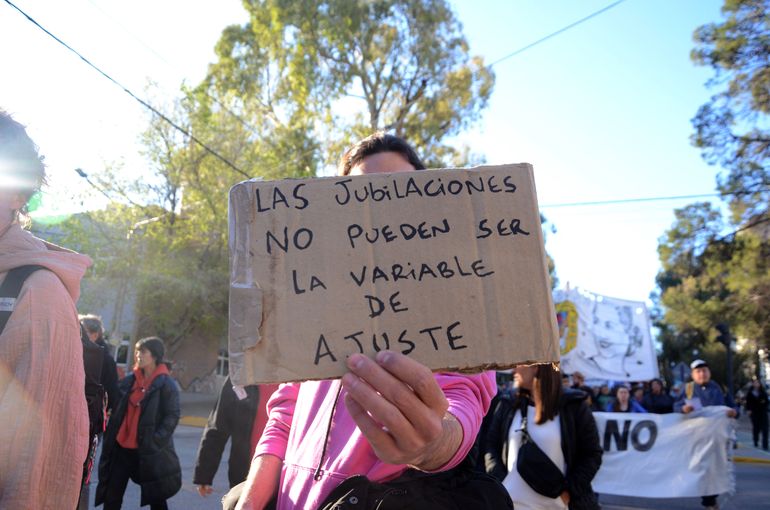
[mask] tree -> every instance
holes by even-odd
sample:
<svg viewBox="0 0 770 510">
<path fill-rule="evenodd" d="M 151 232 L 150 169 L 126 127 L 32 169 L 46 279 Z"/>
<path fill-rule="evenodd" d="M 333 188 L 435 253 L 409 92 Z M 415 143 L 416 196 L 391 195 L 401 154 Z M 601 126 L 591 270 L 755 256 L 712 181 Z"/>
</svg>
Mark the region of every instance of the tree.
<svg viewBox="0 0 770 510">
<path fill-rule="evenodd" d="M 96 272 L 119 281 L 130 281 L 137 295 L 138 336 L 156 334 L 167 340 L 170 357 L 189 340 L 219 344 L 226 336 L 228 292 L 227 201 L 229 187 L 247 178 L 311 177 L 330 166 L 352 140 L 382 128 L 405 137 L 421 151 L 432 165 L 462 164 L 469 153 L 445 142 L 478 119 L 491 93 L 494 77 L 479 58 L 470 57 L 460 26 L 445 0 L 352 2 L 339 0 L 324 1 L 246 0 L 249 23 L 225 28 L 216 47 L 217 59 L 200 85 L 183 88 L 183 99 L 164 108 L 164 115 L 207 146 L 203 147 L 158 116 L 153 116 L 142 139 L 152 175 L 140 182 L 125 182 L 118 169 L 102 175 L 97 184 L 116 200 L 106 209 L 70 221 L 64 226 L 70 245 L 95 254 L 112 253 L 111 264 L 97 262 Z"/>
<path fill-rule="evenodd" d="M 723 90 L 713 96 L 710 102 L 702 106 L 693 120 L 695 131 L 692 140 L 710 163 L 722 165 L 728 172 L 717 180 L 719 189 L 729 201 L 736 221 L 748 221 L 767 216 L 770 200 L 770 59 L 770 0 L 726 0 L 722 10 L 727 19 L 720 23 L 712 23 L 699 27 L 694 34 L 696 48 L 691 52 L 695 64 L 712 66 L 716 74 L 709 84 L 722 86 Z"/>
<path fill-rule="evenodd" d="M 696 46 L 691 55 L 695 64 L 712 66 L 716 74 L 708 85 L 722 89 L 697 111 L 693 123 L 695 130 L 692 140 L 709 163 L 721 165 L 726 171 L 717 177 L 717 186 L 731 213 L 727 219 L 712 204 L 693 204 L 676 211 L 675 223 L 660 240 L 658 249 L 662 267 L 657 277 L 658 291 L 655 296 L 659 309 L 657 320 L 665 355 L 674 360 L 688 357 L 693 348 L 713 354 L 724 348 L 715 343 L 715 324 L 728 323 L 737 337 L 749 340 L 757 347 L 770 345 L 770 318 L 766 311 L 770 303 L 770 232 L 768 228 L 770 200 L 770 18 L 770 0 L 726 0 L 722 9 L 725 20 L 700 26 L 694 33 Z"/>
<path fill-rule="evenodd" d="M 320 136 L 326 138 L 327 163 L 335 161 L 351 141 L 383 129 L 408 139 L 435 166 L 463 163 L 464 152 L 442 142 L 467 128 L 481 116 L 492 90 L 495 76 L 479 57 L 470 57 L 460 26 L 447 2 L 443 0 L 382 0 L 363 2 L 340 0 L 246 0 L 244 4 L 251 18 L 247 25 L 227 27 L 217 46 L 218 61 L 212 66 L 202 88 L 219 96 L 238 98 L 232 106 L 237 110 L 248 106 L 261 110 L 276 124 L 292 126 L 310 117 Z"/>
</svg>

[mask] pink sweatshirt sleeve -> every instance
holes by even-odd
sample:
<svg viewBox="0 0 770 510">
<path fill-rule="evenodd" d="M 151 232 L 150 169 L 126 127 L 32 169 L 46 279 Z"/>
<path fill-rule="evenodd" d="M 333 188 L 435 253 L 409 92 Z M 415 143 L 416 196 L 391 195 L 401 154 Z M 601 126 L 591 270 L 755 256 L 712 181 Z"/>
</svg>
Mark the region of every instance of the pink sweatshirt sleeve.
<svg viewBox="0 0 770 510">
<path fill-rule="evenodd" d="M 456 418 L 463 428 L 463 439 L 455 455 L 443 466 L 438 471 L 444 471 L 452 468 L 459 464 L 467 455 L 474 443 L 482 421 L 488 410 L 491 400 L 497 392 L 496 376 L 494 371 L 488 371 L 473 375 L 464 375 L 452 373 L 441 373 L 436 375 L 436 380 L 444 392 L 449 403 L 448 411 Z"/>
<path fill-rule="evenodd" d="M 267 405 L 268 420 L 254 454 L 255 458 L 261 455 L 270 454 L 284 460 L 300 383 L 284 383 L 274 392 Z"/>
</svg>

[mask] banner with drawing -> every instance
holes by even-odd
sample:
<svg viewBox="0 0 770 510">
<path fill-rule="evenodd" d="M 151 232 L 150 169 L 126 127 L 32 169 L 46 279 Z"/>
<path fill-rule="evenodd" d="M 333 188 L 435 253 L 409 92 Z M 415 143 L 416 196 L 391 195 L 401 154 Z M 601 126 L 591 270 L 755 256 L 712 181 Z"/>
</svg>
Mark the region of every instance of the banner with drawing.
<svg viewBox="0 0 770 510">
<path fill-rule="evenodd" d="M 597 493 L 637 497 L 674 498 L 719 494 L 734 491 L 735 483 L 731 454 L 735 433 L 735 420 L 726 416 L 727 407 L 714 406 L 686 415 L 675 413 L 661 415 L 637 413 L 594 413 L 599 433 L 599 438 L 604 450 L 601 468 L 591 484 Z"/>
<path fill-rule="evenodd" d="M 558 323 L 562 370 L 569 374 L 579 371 L 588 379 L 600 379 L 618 381 L 642 381 L 658 377 L 658 369 L 655 351 L 651 336 L 649 314 L 644 302 L 629 301 L 603 296 L 580 289 L 556 290 L 553 295 Z"/>
</svg>

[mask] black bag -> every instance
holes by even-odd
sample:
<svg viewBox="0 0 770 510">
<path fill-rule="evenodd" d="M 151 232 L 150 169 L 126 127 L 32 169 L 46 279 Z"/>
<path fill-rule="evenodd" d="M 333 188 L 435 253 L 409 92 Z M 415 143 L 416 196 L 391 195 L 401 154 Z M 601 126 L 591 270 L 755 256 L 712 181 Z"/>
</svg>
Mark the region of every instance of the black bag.
<svg viewBox="0 0 770 510">
<path fill-rule="evenodd" d="M 560 469 L 532 439 L 527 430 L 527 411 L 528 405 L 525 399 L 521 407 L 522 419 L 521 427 L 522 437 L 522 442 L 517 455 L 516 469 L 523 480 L 537 493 L 550 498 L 557 498 L 567 489 L 565 476 Z"/>
<path fill-rule="evenodd" d="M 473 468 L 473 461 L 469 456 L 462 463 L 453 469 L 439 473 L 427 473 L 412 469 L 408 470 L 396 479 L 381 483 L 373 482 L 361 475 L 349 477 L 333 490 L 317 509 L 322 510 L 460 510 L 513 509 L 513 504 L 507 491 L 498 480 Z"/>
</svg>

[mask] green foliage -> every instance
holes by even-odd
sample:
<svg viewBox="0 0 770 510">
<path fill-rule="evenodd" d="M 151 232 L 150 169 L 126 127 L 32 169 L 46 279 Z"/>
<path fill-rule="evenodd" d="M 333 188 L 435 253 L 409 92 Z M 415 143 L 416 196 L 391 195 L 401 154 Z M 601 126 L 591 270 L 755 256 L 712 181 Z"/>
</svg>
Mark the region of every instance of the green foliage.
<svg viewBox="0 0 770 510">
<path fill-rule="evenodd" d="M 95 257 L 94 275 L 112 279 L 123 288 L 130 288 L 137 295 L 138 336 L 157 334 L 167 341 L 171 357 L 186 337 L 225 337 L 228 299 L 227 198 L 230 187 L 246 178 L 308 178 L 332 166 L 351 142 L 380 129 L 399 134 L 414 144 L 432 166 L 461 165 L 472 156 L 467 149 L 444 144 L 445 138 L 458 134 L 479 119 L 491 93 L 495 77 L 479 58 L 470 56 L 460 26 L 446 0 L 313 1 L 244 0 L 250 22 L 225 28 L 216 46 L 217 57 L 200 85 L 183 89 L 183 98 L 162 113 L 211 148 L 207 151 L 158 118 L 152 118 L 142 140 L 152 175 L 142 181 L 124 181 L 119 170 L 106 171 L 97 182 L 115 201 L 106 209 L 73 219 L 62 226 L 68 243 Z"/>
<path fill-rule="evenodd" d="M 492 91 L 494 76 L 479 57 L 470 57 L 460 26 L 447 2 L 443 0 L 383 0 L 360 2 L 346 0 L 260 1 L 248 0 L 243 3 L 251 17 L 248 25 L 227 27 L 217 46 L 218 62 L 212 65 L 204 86 L 210 91 L 249 100 L 253 108 L 261 109 L 269 118 L 287 125 L 299 125 L 310 122 L 324 140 L 326 163 L 337 161 L 343 147 L 377 130 L 389 131 L 410 141 L 433 167 L 456 163 L 462 151 L 441 142 L 445 138 L 459 133 L 479 119 Z"/>
<path fill-rule="evenodd" d="M 755 346 L 770 346 L 770 316 L 767 312 L 770 301 L 770 246 L 766 230 L 751 228 L 729 235 L 723 235 L 724 223 L 720 213 L 708 203 L 691 205 L 675 211 L 676 221 L 661 239 L 658 249 L 662 267 L 657 277 L 658 292 L 654 298 L 660 307 L 654 321 L 659 328 L 665 358 L 671 361 L 688 360 L 693 349 L 705 349 L 714 342 L 717 333 L 713 328 L 721 322 L 730 324 L 736 336 L 750 340 Z"/>
<path fill-rule="evenodd" d="M 699 27 L 694 33 L 695 47 L 691 55 L 694 63 L 712 67 L 716 73 L 709 86 L 722 88 L 697 113 L 693 121 L 695 132 L 691 139 L 709 163 L 721 165 L 726 171 L 717 178 L 718 189 L 729 205 L 730 217 L 724 218 L 718 209 L 708 204 L 694 204 L 677 210 L 675 222 L 660 240 L 658 250 L 662 268 L 657 277 L 658 292 L 655 297 L 659 308 L 656 317 L 665 356 L 670 360 L 690 359 L 693 348 L 719 357 L 714 326 L 720 322 L 729 324 L 737 337 L 746 339 L 755 347 L 770 345 L 770 256 L 769 206 L 770 202 L 770 5 L 770 0 L 726 0 L 722 9 L 725 20 Z"/>
<path fill-rule="evenodd" d="M 695 31 L 696 48 L 691 52 L 695 64 L 711 66 L 716 72 L 712 86 L 722 86 L 722 90 L 712 97 L 710 102 L 702 106 L 693 121 L 696 131 L 692 139 L 695 145 L 703 149 L 704 156 L 709 162 L 722 165 L 729 172 L 719 178 L 719 189 L 729 199 L 736 223 L 767 215 L 770 200 L 770 53 L 770 0 L 726 0 L 722 10 L 727 19 L 721 23 L 713 23 L 702 26 Z"/>
</svg>

